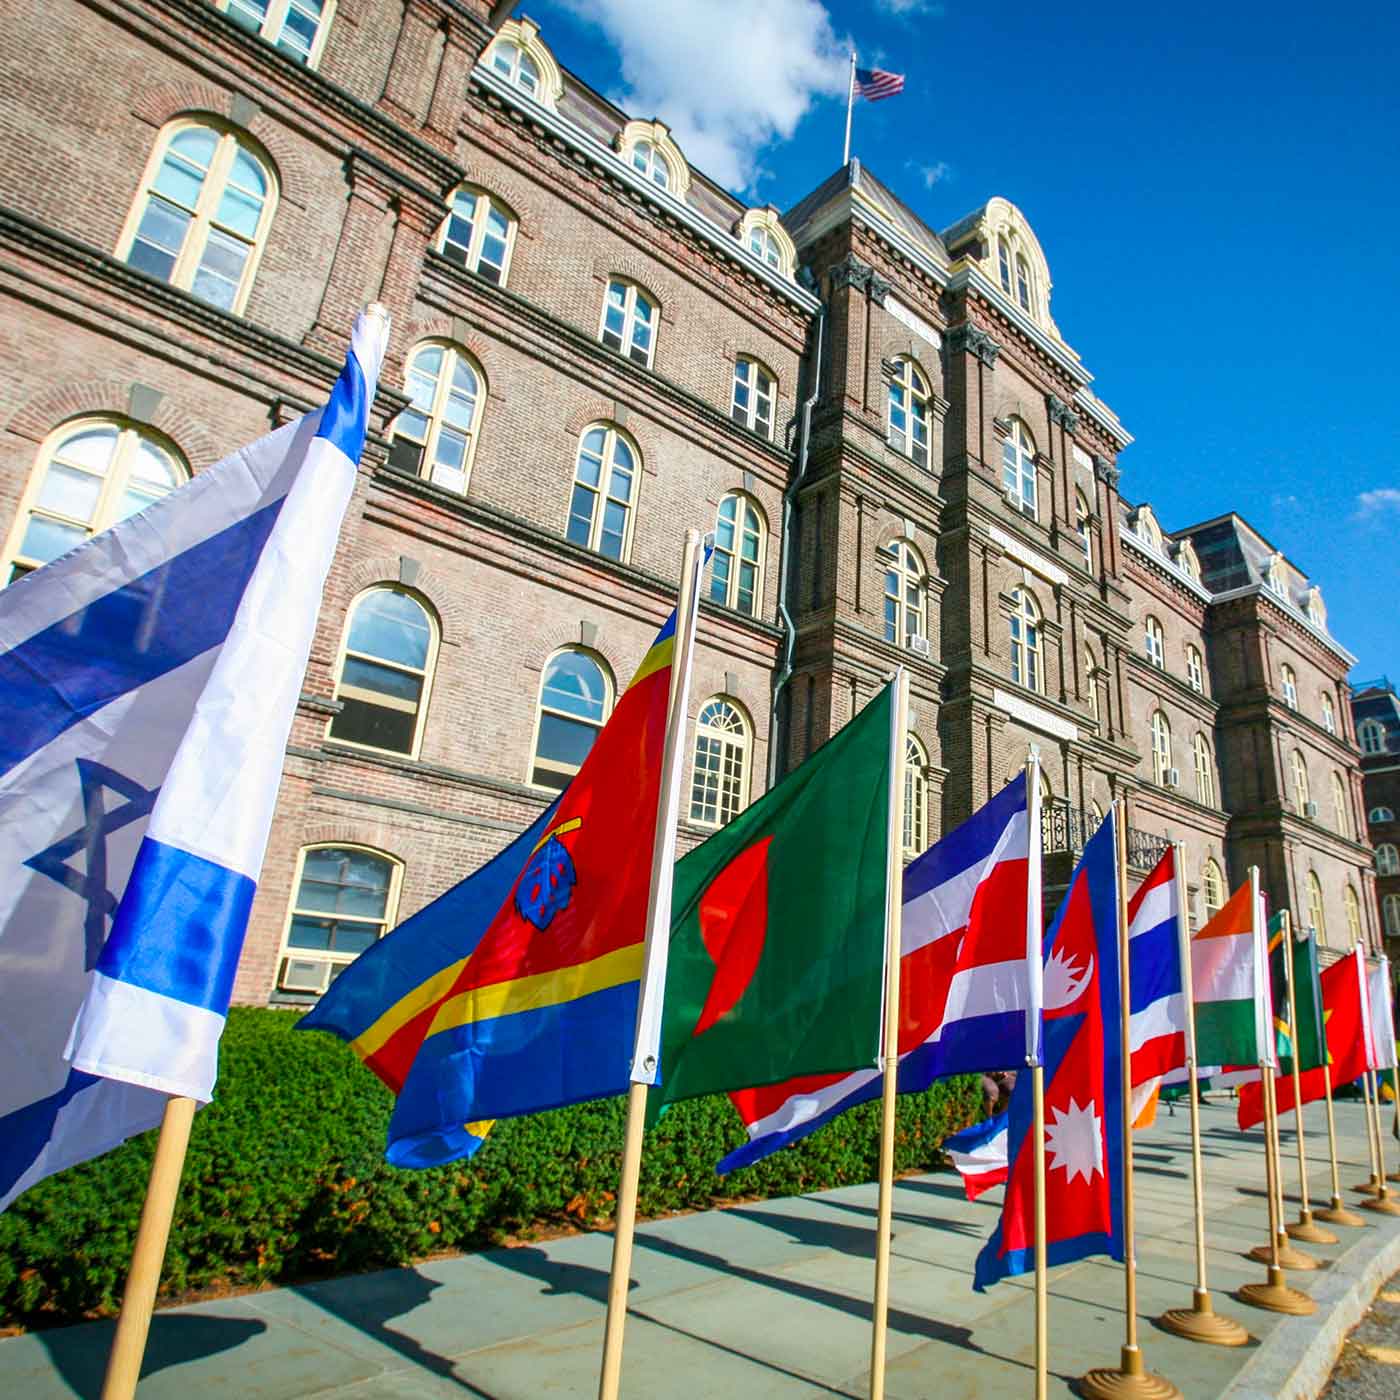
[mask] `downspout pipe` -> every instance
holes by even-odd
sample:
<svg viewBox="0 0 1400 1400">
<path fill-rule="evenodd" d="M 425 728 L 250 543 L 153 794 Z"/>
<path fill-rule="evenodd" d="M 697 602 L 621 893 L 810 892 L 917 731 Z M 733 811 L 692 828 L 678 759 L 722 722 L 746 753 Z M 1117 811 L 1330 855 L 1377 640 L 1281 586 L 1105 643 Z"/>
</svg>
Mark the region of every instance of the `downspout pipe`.
<svg viewBox="0 0 1400 1400">
<path fill-rule="evenodd" d="M 783 556 L 779 572 L 778 613 L 783 632 L 783 651 L 781 664 L 773 682 L 768 763 L 768 787 L 772 789 L 777 779 L 778 756 L 782 745 L 778 742 L 780 704 L 792 673 L 796 639 L 795 626 L 788 606 L 789 578 L 792 569 L 791 550 L 792 526 L 797 496 L 806 474 L 809 454 L 812 411 L 821 393 L 826 313 L 826 306 L 823 301 L 818 307 L 815 329 L 813 380 L 811 392 L 801 405 L 797 453 L 792 479 L 783 496 L 781 529 Z"/>
</svg>

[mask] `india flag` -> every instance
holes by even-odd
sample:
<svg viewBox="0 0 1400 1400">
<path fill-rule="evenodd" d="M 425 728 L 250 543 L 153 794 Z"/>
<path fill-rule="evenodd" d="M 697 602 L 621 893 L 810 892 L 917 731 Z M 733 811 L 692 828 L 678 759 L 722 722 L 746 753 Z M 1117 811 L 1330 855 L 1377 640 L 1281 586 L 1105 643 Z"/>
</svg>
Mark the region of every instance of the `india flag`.
<svg viewBox="0 0 1400 1400">
<path fill-rule="evenodd" d="M 1198 1063 L 1231 1066 L 1255 1065 L 1270 1052 L 1271 1038 L 1269 1031 L 1267 964 L 1264 954 L 1264 932 L 1256 881 L 1251 871 L 1251 880 L 1237 889 L 1226 904 L 1190 941 Z"/>
</svg>

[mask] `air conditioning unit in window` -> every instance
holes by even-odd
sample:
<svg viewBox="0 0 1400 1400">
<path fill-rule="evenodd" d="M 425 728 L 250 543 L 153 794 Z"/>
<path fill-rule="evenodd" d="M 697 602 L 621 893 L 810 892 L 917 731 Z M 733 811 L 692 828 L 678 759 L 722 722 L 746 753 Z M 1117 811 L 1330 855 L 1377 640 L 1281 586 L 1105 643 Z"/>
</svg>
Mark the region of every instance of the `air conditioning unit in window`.
<svg viewBox="0 0 1400 1400">
<path fill-rule="evenodd" d="M 1314 801 L 1308 801 L 1303 804 L 1303 815 L 1307 818 L 1312 819 L 1316 819 L 1318 815 L 1318 804 Z"/>
<path fill-rule="evenodd" d="M 1169 768 L 1164 775 L 1164 780 L 1165 786 L 1174 789 L 1180 787 L 1180 771 L 1174 768 Z"/>
<path fill-rule="evenodd" d="M 292 992 L 320 994 L 326 991 L 330 981 L 332 966 L 330 962 L 320 959 L 287 957 L 284 962 L 279 985 L 282 990 Z"/>
<path fill-rule="evenodd" d="M 927 658 L 931 656 L 931 648 L 929 638 L 915 635 L 908 638 L 907 643 L 908 648 L 917 655 Z"/>
</svg>

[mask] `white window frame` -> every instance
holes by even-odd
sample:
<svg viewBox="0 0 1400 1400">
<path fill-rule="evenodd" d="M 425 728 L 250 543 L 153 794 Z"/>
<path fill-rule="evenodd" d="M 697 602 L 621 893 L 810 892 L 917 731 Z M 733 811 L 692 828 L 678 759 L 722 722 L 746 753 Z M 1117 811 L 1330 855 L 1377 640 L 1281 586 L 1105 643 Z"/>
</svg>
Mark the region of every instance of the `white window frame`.
<svg viewBox="0 0 1400 1400">
<path fill-rule="evenodd" d="M 1203 733 L 1198 732 L 1195 736 L 1193 743 L 1196 776 L 1197 798 L 1203 805 L 1214 807 L 1216 803 L 1213 761 L 1209 743 Z"/>
<path fill-rule="evenodd" d="M 1400 894 L 1394 893 L 1388 893 L 1383 897 L 1382 904 L 1384 932 L 1387 937 L 1400 937 Z"/>
<path fill-rule="evenodd" d="M 711 580 L 709 596 L 712 601 L 746 616 L 759 617 L 763 606 L 764 563 L 767 546 L 767 529 L 764 514 L 754 499 L 744 492 L 729 492 L 721 500 L 717 515 L 714 558 L 711 562 Z M 747 562 L 753 565 L 752 607 L 744 608 L 740 600 L 742 568 Z M 725 507 L 733 503 L 732 548 L 721 543 L 721 532 Z M 754 539 L 755 558 L 747 561 L 743 552 L 744 542 L 750 537 Z M 721 580 L 721 570 L 714 567 L 721 555 L 728 560 L 728 569 Z"/>
<path fill-rule="evenodd" d="M 922 557 L 912 544 L 902 538 L 894 541 L 883 551 L 884 579 L 884 637 L 887 643 L 908 648 L 912 639 L 927 637 L 927 599 L 925 583 L 927 572 Z M 915 601 L 909 600 L 912 591 Z"/>
<path fill-rule="evenodd" d="M 102 415 L 73 418 L 59 425 L 44 440 L 14 518 L 0 563 L 0 585 L 7 584 L 15 567 L 27 572 L 42 567 L 45 561 L 23 553 L 23 543 L 32 516 L 38 515 L 67 527 L 84 530 L 85 541 L 124 518 L 117 512 L 130 484 L 132 467 L 143 439 L 170 460 L 175 472 L 183 478 L 171 490 L 189 481 L 191 474 L 187 461 L 177 447 L 161 433 L 118 415 Z M 64 446 L 82 434 L 105 429 L 118 434 L 90 517 L 87 521 L 40 503 L 46 478 L 55 463 L 88 476 L 97 475 L 75 463 L 70 466 L 62 460 Z"/>
<path fill-rule="evenodd" d="M 1092 717 L 1097 723 L 1100 718 L 1100 706 L 1096 676 L 1098 668 L 1098 663 L 1092 648 L 1085 644 L 1085 667 L 1089 709 Z"/>
<path fill-rule="evenodd" d="M 887 442 L 896 450 L 904 454 L 925 470 L 931 469 L 931 442 L 930 385 L 921 368 L 909 356 L 899 356 L 895 362 L 895 368 L 887 387 Z"/>
<path fill-rule="evenodd" d="M 293 10 L 307 11 L 308 6 L 301 0 L 265 0 L 267 7 L 266 14 L 262 16 L 256 31 L 243 24 L 238 25 L 248 33 L 256 33 L 261 38 L 295 60 L 314 70 L 319 64 L 334 14 L 336 0 L 324 0 L 310 48 L 304 53 L 299 47 L 284 45 L 281 40 L 289 13 Z M 215 7 L 226 14 L 243 9 L 238 0 L 215 0 Z"/>
<path fill-rule="evenodd" d="M 909 731 L 906 735 L 903 776 L 904 792 L 902 850 L 905 860 L 912 860 L 922 853 L 928 844 L 928 809 L 927 778 L 928 758 L 926 750 L 915 734 Z"/>
<path fill-rule="evenodd" d="M 642 454 L 634 439 L 614 423 L 596 422 L 587 426 L 579 436 L 574 456 L 575 470 L 571 479 L 564 536 L 581 547 L 624 563 L 629 559 L 643 470 Z M 619 555 L 614 556 L 601 550 L 607 502 L 617 503 L 624 511 L 623 536 Z M 598 483 L 594 485 L 582 479 L 581 472 L 585 443 L 589 434 L 596 431 L 604 432 Z M 579 489 L 592 494 L 587 540 L 574 539 L 570 533 L 575 513 L 575 498 Z M 614 493 L 618 475 L 627 476 L 626 469 L 618 464 L 617 449 L 619 442 L 632 456 L 629 493 L 625 496 Z"/>
<path fill-rule="evenodd" d="M 778 398 L 778 379 L 767 366 L 752 356 L 743 355 L 736 357 L 731 402 L 731 419 L 768 441 L 772 441 L 776 422 Z M 748 403 L 741 403 L 741 389 L 746 391 Z"/>
<path fill-rule="evenodd" d="M 1187 674 L 1188 682 L 1193 690 L 1198 693 L 1204 694 L 1204 675 L 1202 657 L 1198 648 L 1193 645 L 1188 645 L 1187 652 Z"/>
<path fill-rule="evenodd" d="M 1311 801 L 1310 782 L 1305 758 L 1300 749 L 1295 748 L 1291 751 L 1289 760 L 1294 798 L 1299 816 L 1303 816 L 1306 805 Z"/>
<path fill-rule="evenodd" d="M 743 707 L 730 697 L 719 694 L 706 699 L 697 716 L 692 756 L 692 780 L 688 820 L 697 825 L 715 830 L 727 824 L 747 807 L 752 760 L 752 728 Z"/>
<path fill-rule="evenodd" d="M 1377 875 L 1382 877 L 1400 875 L 1400 851 L 1394 843 L 1384 842 L 1376 847 L 1375 864 Z"/>
<path fill-rule="evenodd" d="M 189 216 L 189 221 L 169 276 L 163 283 L 193 295 L 202 303 L 236 316 L 242 314 L 254 283 L 278 202 L 279 186 L 274 166 L 257 142 L 245 131 L 214 116 L 180 117 L 166 124 L 158 134 L 115 249 L 116 259 L 129 261 L 146 210 L 153 197 Z M 216 147 L 201 182 L 193 210 L 154 188 L 164 161 L 173 141 L 183 132 L 203 129 L 217 137 Z M 252 238 L 218 223 L 215 217 L 229 181 L 235 158 L 240 149 L 258 165 L 267 186 Z M 205 300 L 192 289 L 211 235 L 215 230 L 248 246 L 232 304 L 226 308 Z"/>
<path fill-rule="evenodd" d="M 1086 571 L 1092 574 L 1094 567 L 1093 560 L 1092 513 L 1082 491 L 1076 489 L 1075 494 L 1076 522 L 1076 532 L 1078 537 Z"/>
<path fill-rule="evenodd" d="M 1308 910 L 1310 922 L 1319 946 L 1327 946 L 1324 898 L 1321 883 L 1315 871 L 1309 870 L 1307 874 Z"/>
<path fill-rule="evenodd" d="M 1335 812 L 1336 830 L 1342 836 L 1350 839 L 1352 834 L 1349 816 L 1349 806 L 1344 781 L 1335 770 L 1331 776 L 1332 794 Z"/>
<path fill-rule="evenodd" d="M 1298 698 L 1296 674 L 1288 664 L 1282 663 L 1280 671 L 1282 696 L 1285 704 L 1290 710 L 1296 711 L 1298 707 Z"/>
<path fill-rule="evenodd" d="M 1202 867 L 1202 896 L 1204 915 L 1203 925 L 1208 922 L 1223 908 L 1227 898 L 1223 873 L 1217 862 L 1211 857 L 1207 857 Z M 1216 901 L 1212 904 L 1212 893 Z"/>
<path fill-rule="evenodd" d="M 1017 587 L 1011 594 L 1012 606 L 1008 624 L 1009 630 L 1010 671 L 1012 682 L 1038 694 L 1044 694 L 1046 685 L 1045 660 L 1042 631 L 1043 614 L 1033 594 L 1027 588 Z"/>
<path fill-rule="evenodd" d="M 1372 823 L 1389 822 L 1394 820 L 1394 811 L 1389 807 L 1382 804 L 1371 809 L 1368 814 L 1368 821 Z"/>
<path fill-rule="evenodd" d="M 405 359 L 405 387 L 407 392 L 419 356 L 431 348 L 444 352 L 429 410 L 426 414 L 411 406 L 396 418 L 391 439 L 412 443 L 420 449 L 417 476 L 455 494 L 465 495 L 469 488 L 488 388 L 484 372 L 478 361 L 465 348 L 450 341 L 431 339 L 415 344 Z M 460 488 L 447 481 L 437 481 L 434 476 L 435 456 L 445 430 L 466 437 Z M 469 428 L 446 424 L 445 414 L 454 392 L 455 371 L 460 362 L 477 379 Z M 410 413 L 428 420 L 427 434 L 421 440 L 407 430 L 405 420 Z M 427 377 L 427 370 L 418 371 Z"/>
<path fill-rule="evenodd" d="M 1330 694 L 1324 690 L 1321 697 L 1321 705 L 1323 726 L 1329 734 L 1336 735 L 1335 713 Z"/>
<path fill-rule="evenodd" d="M 1159 786 L 1165 786 L 1167 774 L 1173 768 L 1172 755 L 1172 738 L 1170 724 L 1163 710 L 1158 709 L 1153 711 L 1151 722 L 1153 768 L 1154 782 Z"/>
<path fill-rule="evenodd" d="M 1026 424 L 1018 416 L 1011 420 L 1010 428 L 1002 444 L 1002 488 L 1009 500 L 1021 513 L 1038 520 L 1038 485 L 1035 441 Z"/>
<path fill-rule="evenodd" d="M 1350 940 L 1353 946 L 1363 940 L 1363 933 L 1359 900 L 1355 890 L 1349 882 L 1344 888 L 1344 904 L 1347 918 Z"/>
<path fill-rule="evenodd" d="M 630 165 L 645 178 L 664 190 L 671 191 L 675 177 L 672 161 L 654 140 L 643 138 L 633 142 L 627 154 Z"/>
<path fill-rule="evenodd" d="M 571 645 L 557 649 L 549 655 L 541 669 L 536 695 L 533 730 L 526 774 L 526 783 L 540 791 L 556 792 L 563 789 L 535 781 L 535 770 L 540 767 L 565 776 L 564 786 L 580 770 L 554 759 L 541 758 L 539 746 L 543 715 L 547 712 L 558 715 L 569 722 L 587 725 L 595 730 L 593 744 L 611 716 L 617 700 L 616 684 L 611 668 L 600 653 L 580 645 Z M 546 706 L 544 689 L 551 665 L 560 657 L 567 654 L 581 654 L 598 668 L 603 685 L 602 714 L 597 721 L 554 706 Z"/>
<path fill-rule="evenodd" d="M 1145 648 L 1148 661 L 1158 669 L 1165 670 L 1165 640 L 1162 625 L 1156 617 L 1149 615 L 1145 621 Z"/>
<path fill-rule="evenodd" d="M 1378 721 L 1369 717 L 1361 721 L 1357 729 L 1359 746 L 1362 753 L 1368 755 L 1385 753 L 1386 741 L 1385 727 Z"/>
<path fill-rule="evenodd" d="M 352 841 L 326 841 L 313 843 L 299 849 L 283 927 L 277 963 L 277 990 L 283 991 L 289 961 L 294 960 L 320 963 L 330 968 L 350 966 L 361 954 L 339 954 L 330 949 L 296 948 L 289 943 L 292 926 L 297 913 L 312 917 L 325 917 L 325 911 L 298 908 L 308 855 L 326 849 L 360 851 L 389 865 L 389 880 L 383 919 L 372 920 L 357 916 L 333 916 L 344 922 L 383 925 L 376 937 L 376 943 L 396 927 L 405 866 L 402 860 L 378 848 Z"/>
<path fill-rule="evenodd" d="M 653 365 L 661 317 L 660 304 L 652 294 L 631 280 L 620 277 L 610 277 L 606 286 L 599 326 L 599 340 L 606 346 L 633 362 L 650 369 Z M 613 345 L 607 337 L 620 334 L 609 329 L 607 322 L 609 309 L 612 305 L 614 287 L 623 291 L 622 326 L 619 344 Z M 636 336 L 639 325 L 647 325 L 651 330 L 644 357 L 637 354 Z M 650 320 L 638 315 L 638 302 L 644 303 L 651 311 Z"/>
<path fill-rule="evenodd" d="M 436 244 L 437 251 L 452 261 L 495 285 L 506 287 L 518 228 L 518 220 L 513 210 L 500 199 L 481 187 L 470 183 L 463 183 L 454 190 L 449 201 L 450 209 L 440 228 Z M 483 259 L 490 218 L 493 213 L 505 220 L 504 253 L 499 265 Z M 465 244 L 449 237 L 454 218 L 469 223 L 471 230 L 469 241 Z M 469 196 L 477 202 L 474 214 L 470 220 L 457 212 L 458 201 Z M 448 249 L 463 249 L 460 258 Z"/>
</svg>

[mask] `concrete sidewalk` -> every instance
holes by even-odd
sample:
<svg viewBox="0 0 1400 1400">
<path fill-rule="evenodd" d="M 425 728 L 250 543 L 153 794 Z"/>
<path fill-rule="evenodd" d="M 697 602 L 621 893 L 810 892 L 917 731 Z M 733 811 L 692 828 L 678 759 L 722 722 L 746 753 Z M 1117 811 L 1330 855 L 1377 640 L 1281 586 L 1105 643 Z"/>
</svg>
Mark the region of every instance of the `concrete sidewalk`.
<svg viewBox="0 0 1400 1400">
<path fill-rule="evenodd" d="M 163 1311 L 154 1319 L 141 1397 L 488 1397 L 595 1396 L 611 1235 L 593 1234 Z M 863 1396 L 868 1372 L 875 1188 L 864 1186 L 661 1221 L 638 1230 L 623 1379 L 623 1394 L 639 1397 Z M 1240 1350 L 1201 1346 L 1164 1334 L 1150 1320 L 1167 1308 L 1189 1306 L 1194 1271 L 1186 1109 L 1138 1136 L 1137 1173 L 1140 1338 L 1148 1364 L 1191 1397 L 1315 1394 L 1347 1331 L 1369 1305 L 1380 1280 L 1400 1267 L 1400 1220 L 1362 1211 L 1369 1228 L 1342 1230 L 1338 1246 L 1306 1248 L 1329 1267 L 1288 1277 L 1322 1304 L 1313 1319 L 1284 1319 L 1234 1302 L 1229 1293 L 1265 1272 L 1242 1253 L 1267 1238 L 1260 1132 L 1244 1141 L 1233 1127 L 1233 1108 L 1220 1103 L 1203 1110 L 1210 1281 L 1217 1308 L 1240 1319 L 1258 1341 Z M 892 1397 L 1029 1395 L 1033 1341 L 1030 1279 L 1005 1282 L 978 1296 L 970 1288 L 974 1256 L 994 1225 L 1001 1191 L 969 1205 L 953 1173 L 906 1179 L 896 1186 L 887 1394 Z M 1052 1394 L 1068 1395 L 1070 1381 L 1091 1366 L 1116 1364 L 1124 1330 L 1122 1270 L 1100 1259 L 1052 1270 L 1050 1303 Z M 24 1400 L 97 1396 L 113 1326 L 97 1323 L 0 1340 L 0 1396 Z M 1359 1105 L 1338 1104 L 1343 1194 L 1367 1175 L 1364 1121 Z M 1307 1118 L 1311 1190 L 1318 1205 L 1328 1199 L 1325 1121 L 1314 1104 Z M 1292 1132 L 1285 1132 L 1285 1177 L 1292 1213 L 1297 1171 Z"/>
</svg>

